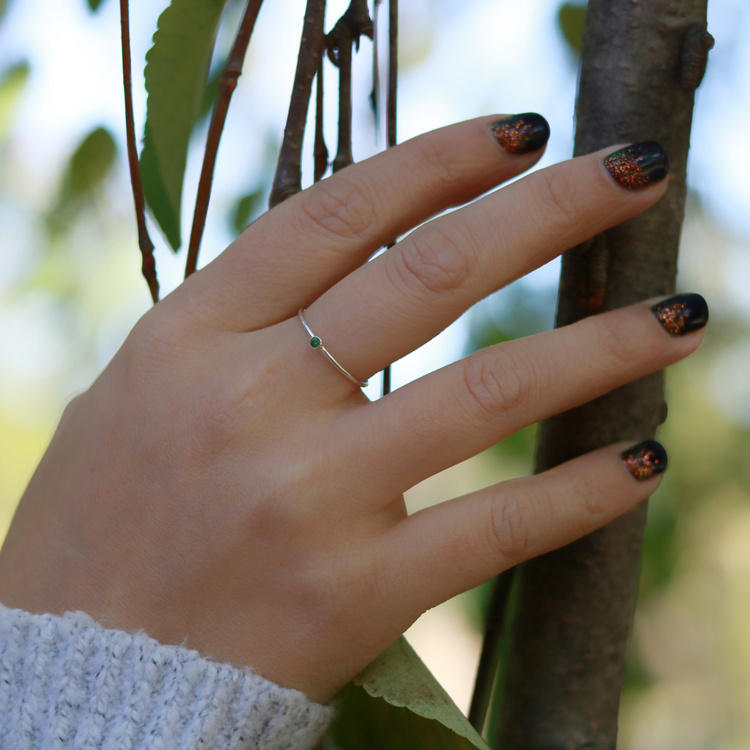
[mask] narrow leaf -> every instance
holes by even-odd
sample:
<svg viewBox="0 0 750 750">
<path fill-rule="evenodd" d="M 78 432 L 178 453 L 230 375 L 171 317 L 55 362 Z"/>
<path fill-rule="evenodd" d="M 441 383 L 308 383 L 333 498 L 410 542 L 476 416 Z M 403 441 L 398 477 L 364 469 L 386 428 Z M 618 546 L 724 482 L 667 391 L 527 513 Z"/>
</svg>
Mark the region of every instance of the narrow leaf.
<svg viewBox="0 0 750 750">
<path fill-rule="evenodd" d="M 266 196 L 265 188 L 260 188 L 245 195 L 238 199 L 233 208 L 230 217 L 231 226 L 234 233 L 239 234 L 248 226 L 253 216 L 262 205 L 262 199 Z"/>
<path fill-rule="evenodd" d="M 587 5 L 574 2 L 565 2 L 560 8 L 558 14 L 558 24 L 561 31 L 571 50 L 576 56 L 580 55 Z"/>
<path fill-rule="evenodd" d="M 173 0 L 160 17 L 152 48 L 147 52 L 145 74 L 148 97 L 144 144 L 141 160 L 142 177 L 146 202 L 172 248 L 177 251 L 181 244 L 180 222 L 182 189 L 190 137 L 201 111 L 210 63 L 220 19 L 226 0 Z"/>
<path fill-rule="evenodd" d="M 95 199 L 100 192 L 116 161 L 117 155 L 117 146 L 111 133 L 103 127 L 97 127 L 88 134 L 74 150 L 64 171 L 56 203 L 46 219 L 47 228 L 51 232 L 62 230 L 71 225 L 85 205 Z"/>
<path fill-rule="evenodd" d="M 329 731 L 328 742 L 332 750 L 471 750 L 489 750 L 488 747 L 403 637 L 382 654 L 357 677 L 349 688 L 337 718 Z"/>
</svg>

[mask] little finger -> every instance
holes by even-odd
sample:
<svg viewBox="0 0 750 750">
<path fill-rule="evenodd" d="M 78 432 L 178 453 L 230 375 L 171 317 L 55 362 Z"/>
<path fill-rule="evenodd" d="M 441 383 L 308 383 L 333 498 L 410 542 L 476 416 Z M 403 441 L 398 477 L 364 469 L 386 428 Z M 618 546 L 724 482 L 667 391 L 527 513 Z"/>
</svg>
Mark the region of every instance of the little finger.
<svg viewBox="0 0 750 750">
<path fill-rule="evenodd" d="M 591 452 L 536 476 L 504 482 L 468 495 L 422 510 L 404 520 L 390 531 L 384 541 L 387 546 L 384 557 L 390 561 L 389 575 L 393 576 L 392 595 L 403 598 L 403 607 L 413 609 L 415 615 L 483 582 L 518 563 L 565 545 L 606 524 L 647 498 L 656 488 L 667 465 L 666 450 L 656 440 L 646 440 L 634 446 L 622 443 Z"/>
</svg>

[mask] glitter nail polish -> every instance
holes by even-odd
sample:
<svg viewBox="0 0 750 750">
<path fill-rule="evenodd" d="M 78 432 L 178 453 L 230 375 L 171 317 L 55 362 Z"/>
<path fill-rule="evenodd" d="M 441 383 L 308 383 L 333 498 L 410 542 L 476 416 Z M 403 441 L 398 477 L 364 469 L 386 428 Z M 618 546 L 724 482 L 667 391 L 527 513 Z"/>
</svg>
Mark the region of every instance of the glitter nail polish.
<svg viewBox="0 0 750 750">
<path fill-rule="evenodd" d="M 515 154 L 524 154 L 540 150 L 547 142 L 550 135 L 549 125 L 544 117 L 535 113 L 523 113 L 499 120 L 492 125 L 491 131 L 497 140 L 507 152 Z"/>
<path fill-rule="evenodd" d="M 665 471 L 668 463 L 667 453 L 663 445 L 655 440 L 647 440 L 633 446 L 621 454 L 621 458 L 626 467 L 635 478 L 640 481 L 646 480 Z"/>
<path fill-rule="evenodd" d="M 694 293 L 687 293 L 674 296 L 652 306 L 652 310 L 661 324 L 670 335 L 675 337 L 684 335 L 703 328 L 707 323 L 709 315 L 707 303 L 701 295 Z"/>
<path fill-rule="evenodd" d="M 604 159 L 604 165 L 615 180 L 624 187 L 630 189 L 643 188 L 663 180 L 669 172 L 669 165 L 667 156 L 661 145 L 655 142 L 641 142 L 621 149 L 611 154 Z"/>
</svg>

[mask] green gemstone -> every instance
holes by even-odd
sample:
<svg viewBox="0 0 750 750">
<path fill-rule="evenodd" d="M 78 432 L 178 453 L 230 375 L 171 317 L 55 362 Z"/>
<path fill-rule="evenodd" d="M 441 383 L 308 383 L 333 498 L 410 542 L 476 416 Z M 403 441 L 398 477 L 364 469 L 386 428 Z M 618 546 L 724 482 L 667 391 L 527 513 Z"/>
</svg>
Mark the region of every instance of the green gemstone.
<svg viewBox="0 0 750 750">
<path fill-rule="evenodd" d="M 322 342 L 320 338 L 316 336 L 313 336 L 310 340 L 310 346 L 313 348 L 317 348 L 321 346 Z"/>
</svg>

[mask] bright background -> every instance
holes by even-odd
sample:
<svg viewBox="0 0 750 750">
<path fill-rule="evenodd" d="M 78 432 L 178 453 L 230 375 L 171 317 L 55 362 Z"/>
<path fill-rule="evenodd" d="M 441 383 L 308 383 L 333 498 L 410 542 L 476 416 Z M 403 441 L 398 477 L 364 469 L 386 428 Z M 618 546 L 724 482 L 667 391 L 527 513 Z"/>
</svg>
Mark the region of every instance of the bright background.
<svg viewBox="0 0 750 750">
<path fill-rule="evenodd" d="M 716 39 L 705 81 L 698 93 L 689 168 L 690 197 L 681 253 L 679 289 L 704 293 L 711 307 L 711 323 L 704 348 L 693 358 L 670 369 L 668 380 L 670 419 L 658 435 L 669 447 L 672 466 L 650 506 L 639 606 L 634 625 L 628 680 L 622 707 L 621 748 L 637 750 L 736 750 L 750 746 L 750 253 L 750 143 L 744 123 L 750 122 L 750 8 L 744 0 L 709 0 L 709 29 Z M 125 157 L 118 6 L 108 0 L 92 15 L 85 0 L 0 0 L 0 539 L 4 535 L 17 502 L 54 429 L 65 402 L 90 384 L 150 303 L 140 266 Z M 558 26 L 559 0 L 412 0 L 401 4 L 399 140 L 479 114 L 539 111 L 551 121 L 552 135 L 542 168 L 571 154 L 577 59 Z M 262 9 L 222 142 L 202 258 L 204 264 L 232 240 L 240 226 L 264 209 L 285 118 L 305 0 L 268 1 Z M 559 263 L 554 262 L 479 304 L 428 345 L 394 366 L 396 387 L 457 358 L 486 342 L 552 328 Z M 483 593 L 472 592 L 427 613 L 409 632 L 410 640 L 462 708 L 468 707 L 479 645 Z M 530 470 L 533 431 L 529 430 L 415 488 L 408 495 L 409 507 L 418 508 Z M 87 135 L 101 125 L 113 135 L 118 153 L 93 190 L 78 195 L 70 186 L 70 158 Z M 355 63 L 355 159 L 367 157 L 384 146 L 365 101 L 371 87 L 371 44 L 365 39 Z M 137 129 L 142 129 L 145 113 L 142 68 L 162 3 L 131 3 Z M 174 257 L 154 228 L 157 264 L 164 294 L 180 282 L 184 253 Z M 200 162 L 204 122 L 189 161 L 184 198 L 183 236 L 187 236 Z M 230 1 L 218 47 L 228 49 L 240 7 Z M 329 96 L 326 127 L 329 150 L 335 151 L 335 100 Z M 329 0 L 327 31 L 345 8 L 344 0 Z M 327 67 L 328 91 L 335 89 L 335 71 Z M 308 157 L 306 183 L 312 180 Z"/>
</svg>

